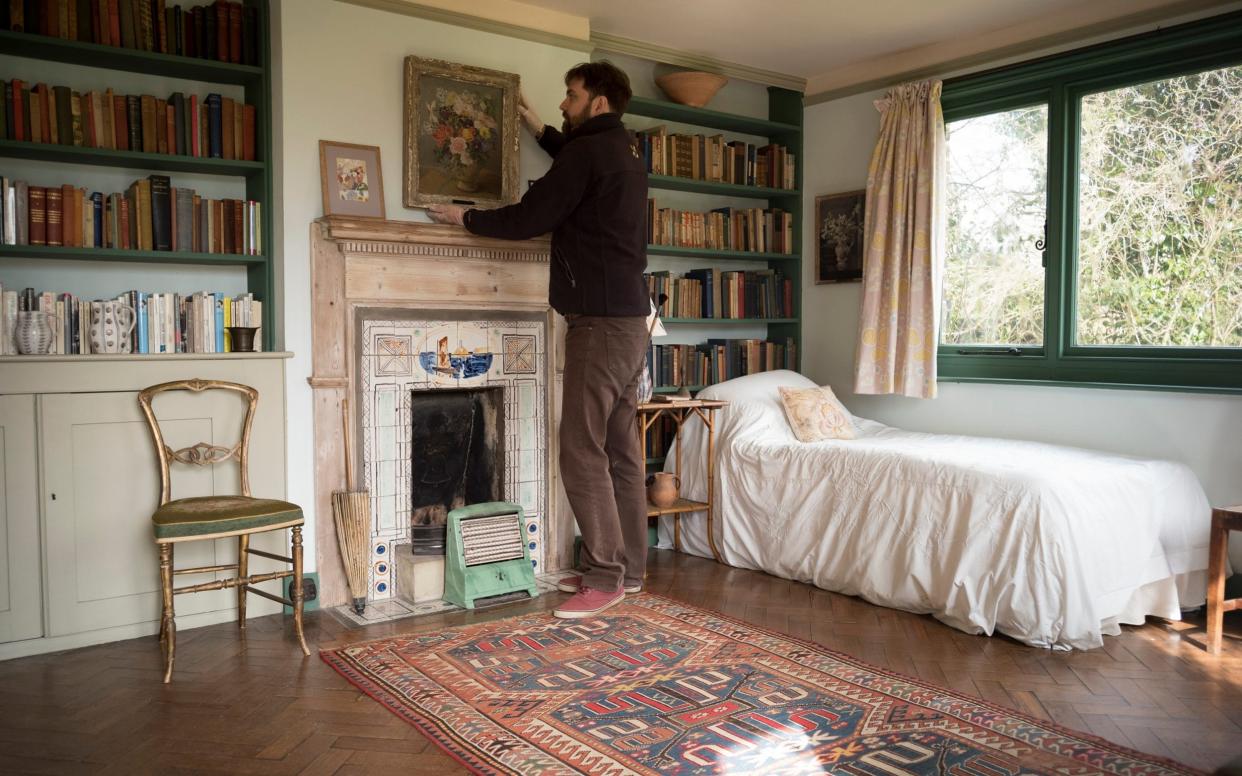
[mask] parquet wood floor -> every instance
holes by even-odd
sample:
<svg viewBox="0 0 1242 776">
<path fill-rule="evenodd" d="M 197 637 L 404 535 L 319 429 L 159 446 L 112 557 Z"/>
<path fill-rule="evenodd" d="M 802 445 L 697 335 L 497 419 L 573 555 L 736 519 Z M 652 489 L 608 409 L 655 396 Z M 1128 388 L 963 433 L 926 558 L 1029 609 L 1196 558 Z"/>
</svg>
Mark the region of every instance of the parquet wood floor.
<svg viewBox="0 0 1242 776">
<path fill-rule="evenodd" d="M 303 660 L 284 619 L 274 616 L 252 620 L 243 639 L 231 623 L 180 632 L 173 684 L 162 685 L 158 643 L 151 637 L 0 663 L 0 773 L 46 774 L 451 774 L 465 771 L 405 723 L 349 685 L 315 655 Z M 1226 644 L 1219 659 L 1201 650 L 1202 622 L 1150 623 L 1105 640 L 1105 647 L 1087 652 L 1057 653 L 1024 646 L 1008 639 L 965 635 L 930 618 L 874 606 L 861 600 L 680 554 L 653 551 L 647 589 L 840 650 L 877 664 L 1149 752 L 1167 756 L 1204 769 L 1215 768 L 1242 753 L 1242 611 L 1226 615 Z M 538 600 L 484 611 L 413 618 L 352 630 L 325 611 L 308 614 L 306 636 L 313 649 L 551 608 L 562 598 L 554 594 Z"/>
</svg>

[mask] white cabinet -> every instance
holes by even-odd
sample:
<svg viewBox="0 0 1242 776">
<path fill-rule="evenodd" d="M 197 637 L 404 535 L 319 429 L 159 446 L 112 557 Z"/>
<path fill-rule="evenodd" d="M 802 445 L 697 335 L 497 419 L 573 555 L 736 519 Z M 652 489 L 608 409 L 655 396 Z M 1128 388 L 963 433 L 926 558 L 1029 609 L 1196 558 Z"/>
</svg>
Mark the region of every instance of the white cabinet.
<svg viewBox="0 0 1242 776">
<path fill-rule="evenodd" d="M 99 357 L 45 357 L 0 367 L 0 417 L 4 481 L 0 564 L 0 659 L 156 633 L 160 608 L 158 556 L 149 519 L 159 497 L 159 471 L 148 428 L 137 402 L 137 391 L 149 384 L 194 377 L 242 382 L 260 389 L 260 397 L 251 442 L 250 479 L 254 496 L 285 498 L 284 363 L 280 353 L 249 356 L 180 358 L 164 356 L 99 361 Z M 238 442 L 246 405 L 234 393 L 171 392 L 157 397 L 154 406 L 169 446 L 176 449 L 202 442 L 230 447 Z M 239 492 L 236 462 L 209 467 L 173 466 L 173 498 Z M 236 591 L 222 590 L 176 596 L 178 629 L 235 619 Z M 178 567 L 219 565 L 236 561 L 236 539 L 178 544 L 174 563 Z M 287 555 L 287 531 L 255 536 L 252 547 Z M 248 616 L 278 613 L 279 604 L 251 596 Z M 211 580 L 211 575 L 177 575 L 178 587 Z M 279 568 L 274 562 L 252 558 L 252 574 Z M 275 595 L 280 591 L 278 581 L 259 586 Z M 6 392 L 16 388 L 33 389 L 20 394 Z"/>
<path fill-rule="evenodd" d="M 35 458 L 36 444 L 35 421 L 35 397 L 31 395 L 0 395 L 0 643 L 42 637 L 39 521 Z"/>
</svg>

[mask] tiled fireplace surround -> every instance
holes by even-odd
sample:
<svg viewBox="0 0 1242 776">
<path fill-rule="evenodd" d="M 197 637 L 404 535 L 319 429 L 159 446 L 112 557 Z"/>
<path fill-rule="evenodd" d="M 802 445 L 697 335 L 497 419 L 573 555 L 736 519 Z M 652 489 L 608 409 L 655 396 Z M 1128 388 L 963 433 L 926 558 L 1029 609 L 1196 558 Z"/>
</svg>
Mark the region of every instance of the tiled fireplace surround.
<svg viewBox="0 0 1242 776">
<path fill-rule="evenodd" d="M 343 605 L 349 598 L 332 516 L 330 493 L 345 488 L 341 400 L 350 399 L 350 443 L 358 484 L 371 492 L 372 534 L 368 599 L 379 602 L 394 595 L 393 547 L 408 540 L 411 480 L 409 406 L 415 391 L 455 388 L 503 387 L 504 416 L 504 498 L 523 505 L 538 573 L 569 567 L 573 533 L 572 520 L 556 479 L 555 430 L 560 379 L 557 317 L 547 308 L 548 241 L 541 239 L 517 243 L 478 238 L 457 227 L 421 223 L 324 218 L 312 223 L 313 363 L 317 568 L 320 574 L 321 606 Z M 445 374 L 423 365 L 433 359 L 443 338 L 450 354 L 474 354 L 475 375 Z"/>
</svg>

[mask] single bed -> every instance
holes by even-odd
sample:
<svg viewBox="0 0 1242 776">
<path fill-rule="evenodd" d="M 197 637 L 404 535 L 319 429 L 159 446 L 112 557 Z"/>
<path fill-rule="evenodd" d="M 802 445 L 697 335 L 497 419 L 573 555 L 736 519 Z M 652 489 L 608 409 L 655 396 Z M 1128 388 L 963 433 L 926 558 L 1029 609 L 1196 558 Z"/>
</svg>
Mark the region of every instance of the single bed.
<svg viewBox="0 0 1242 776">
<path fill-rule="evenodd" d="M 815 384 L 795 372 L 779 371 L 746 377 L 707 388 L 699 396 L 730 401 L 717 422 L 715 537 L 723 561 L 733 566 L 756 569 L 907 611 L 925 613 L 969 633 L 1003 633 L 1031 645 L 1061 649 L 1098 647 L 1123 624 L 1141 624 L 1147 614 L 1172 619 L 1204 602 L 1210 507 L 1196 476 L 1182 464 L 1032 442 L 911 432 L 855 417 L 858 439 L 802 443 L 792 435 L 780 404 L 777 386 L 809 387 Z M 705 434 L 700 423 L 687 423 L 683 439 L 682 495 L 701 500 L 705 495 Z M 701 512 L 681 518 L 681 550 L 709 558 L 705 516 Z M 661 519 L 660 547 L 672 547 L 672 518 Z"/>
</svg>

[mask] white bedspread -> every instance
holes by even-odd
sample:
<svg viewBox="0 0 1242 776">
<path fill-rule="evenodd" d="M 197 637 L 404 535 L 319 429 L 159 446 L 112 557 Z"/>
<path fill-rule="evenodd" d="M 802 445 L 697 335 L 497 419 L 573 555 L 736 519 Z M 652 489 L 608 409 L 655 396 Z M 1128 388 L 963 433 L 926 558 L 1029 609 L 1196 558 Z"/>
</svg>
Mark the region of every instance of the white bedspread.
<svg viewBox="0 0 1242 776">
<path fill-rule="evenodd" d="M 1030 442 L 910 432 L 855 417 L 859 439 L 803 444 L 789 432 L 772 385 L 810 385 L 805 376 L 770 374 L 759 397 L 750 389 L 732 395 L 728 383 L 704 395 L 735 400 L 718 422 L 716 540 L 724 561 L 913 612 L 931 613 L 945 623 L 970 633 L 1004 633 L 1033 646 L 1085 649 L 1102 645 L 1102 635 L 1119 633 L 1119 623 L 1141 623 L 1147 614 L 1173 619 L 1204 601 L 1210 507 L 1194 474 L 1184 465 Z M 696 500 L 706 495 L 704 461 L 705 435 L 696 421 L 686 424 L 682 494 Z M 682 517 L 682 549 L 710 557 L 703 513 Z M 660 523 L 661 547 L 672 547 L 671 518 Z"/>
</svg>

